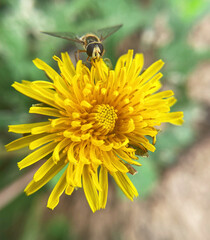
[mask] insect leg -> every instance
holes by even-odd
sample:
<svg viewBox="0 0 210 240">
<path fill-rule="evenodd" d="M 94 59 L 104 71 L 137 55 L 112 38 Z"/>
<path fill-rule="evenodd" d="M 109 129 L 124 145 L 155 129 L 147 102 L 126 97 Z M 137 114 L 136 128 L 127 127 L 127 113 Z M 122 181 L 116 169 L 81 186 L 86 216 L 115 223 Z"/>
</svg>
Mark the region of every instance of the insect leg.
<svg viewBox="0 0 210 240">
<path fill-rule="evenodd" d="M 88 56 L 86 61 L 90 63 L 89 58 L 91 57 Z"/>
<path fill-rule="evenodd" d="M 79 50 L 75 51 L 75 58 L 76 62 L 80 60 L 79 55 L 81 52 L 86 52 L 86 50 L 81 50 L 77 49 Z"/>
</svg>

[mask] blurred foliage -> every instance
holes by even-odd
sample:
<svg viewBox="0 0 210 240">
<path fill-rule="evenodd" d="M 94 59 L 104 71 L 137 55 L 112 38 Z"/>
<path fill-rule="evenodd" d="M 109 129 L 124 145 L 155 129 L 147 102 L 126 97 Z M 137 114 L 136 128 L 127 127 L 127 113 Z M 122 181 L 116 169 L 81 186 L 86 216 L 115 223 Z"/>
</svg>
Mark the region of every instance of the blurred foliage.
<svg viewBox="0 0 210 240">
<path fill-rule="evenodd" d="M 40 31 L 59 31 L 84 32 L 88 29 L 97 29 L 122 23 L 124 27 L 105 42 L 106 52 L 105 57 L 110 57 L 114 63 L 119 55 L 119 45 L 127 40 L 128 44 L 123 44 L 121 53 L 127 52 L 128 48 L 132 48 L 133 41 L 131 36 L 144 33 L 145 31 L 154 29 L 155 21 L 158 16 L 166 15 L 169 27 L 173 34 L 172 41 L 161 46 L 145 46 L 140 40 L 137 44 L 143 53 L 151 49 L 154 60 L 161 58 L 167 63 L 164 69 L 164 84 L 172 86 L 179 101 L 173 110 L 182 110 L 185 114 L 185 124 L 181 127 L 170 126 L 159 134 L 156 146 L 156 153 L 151 153 L 149 159 L 140 159 L 143 166 L 137 169 L 139 173 L 131 177 L 141 195 L 146 197 L 151 191 L 164 168 L 176 163 L 177 156 L 186 147 L 194 141 L 196 133 L 192 126 L 194 120 L 197 116 L 197 111 L 199 104 L 190 100 L 187 94 L 186 85 L 187 76 L 200 61 L 210 58 L 210 51 L 205 52 L 193 50 L 189 45 L 187 41 L 190 29 L 209 11 L 209 3 L 205 0 L 152 0 L 139 1 L 135 0 L 108 0 L 104 1 L 94 0 L 73 0 L 69 1 L 43 0 L 1 0 L 0 5 L 0 137 L 0 184 L 1 190 L 20 176 L 15 163 L 25 155 L 24 151 L 16 153 L 6 153 L 3 145 L 16 138 L 16 135 L 7 133 L 7 125 L 36 121 L 36 116 L 26 114 L 33 101 L 15 91 L 11 86 L 12 82 L 24 79 L 31 80 L 46 79 L 45 75 L 32 64 L 32 60 L 37 57 L 56 67 L 51 57 L 58 54 L 62 51 L 71 50 L 72 46 L 70 42 L 40 34 Z M 42 226 L 41 220 L 43 216 L 39 208 L 39 198 L 42 194 L 42 190 L 34 197 L 27 198 L 22 194 L 0 211 L 0 239 L 18 239 L 22 240 L 29 239 L 75 239 L 75 235 L 70 231 L 67 219 L 63 216 L 55 216 Z M 56 177 L 51 184 L 55 185 Z M 176 81 L 172 79 L 176 74 Z"/>
</svg>

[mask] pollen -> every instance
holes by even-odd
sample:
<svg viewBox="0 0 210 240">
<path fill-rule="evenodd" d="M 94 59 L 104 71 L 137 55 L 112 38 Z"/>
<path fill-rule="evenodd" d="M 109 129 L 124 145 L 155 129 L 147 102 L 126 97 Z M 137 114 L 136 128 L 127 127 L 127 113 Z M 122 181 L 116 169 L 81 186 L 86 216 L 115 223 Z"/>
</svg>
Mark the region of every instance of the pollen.
<svg viewBox="0 0 210 240">
<path fill-rule="evenodd" d="M 105 130 L 106 130 L 107 133 L 112 131 L 113 130 L 115 126 L 115 122 L 117 118 L 116 109 L 115 111 L 114 107 L 107 104 L 101 104 L 103 105 L 98 105 L 96 106 L 96 110 L 95 119 L 99 126 L 101 128 Z"/>
</svg>

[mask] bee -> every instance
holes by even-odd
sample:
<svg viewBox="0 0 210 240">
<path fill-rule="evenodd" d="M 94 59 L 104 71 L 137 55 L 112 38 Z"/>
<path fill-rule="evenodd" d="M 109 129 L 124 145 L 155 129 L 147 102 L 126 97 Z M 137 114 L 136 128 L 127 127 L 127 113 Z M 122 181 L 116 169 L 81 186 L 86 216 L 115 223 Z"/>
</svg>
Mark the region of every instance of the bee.
<svg viewBox="0 0 210 240">
<path fill-rule="evenodd" d="M 103 44 L 103 41 L 122 27 L 122 24 L 114 26 L 97 30 L 96 33 L 87 33 L 81 36 L 80 37 L 73 33 L 69 32 L 42 32 L 42 33 L 55 37 L 61 38 L 78 43 L 83 46 L 83 50 L 78 49 L 75 53 L 75 59 L 78 60 L 79 58 L 79 54 L 82 52 L 86 52 L 88 56 L 87 60 L 90 58 L 94 59 L 93 60 L 101 58 L 104 55 L 105 51 Z"/>
</svg>

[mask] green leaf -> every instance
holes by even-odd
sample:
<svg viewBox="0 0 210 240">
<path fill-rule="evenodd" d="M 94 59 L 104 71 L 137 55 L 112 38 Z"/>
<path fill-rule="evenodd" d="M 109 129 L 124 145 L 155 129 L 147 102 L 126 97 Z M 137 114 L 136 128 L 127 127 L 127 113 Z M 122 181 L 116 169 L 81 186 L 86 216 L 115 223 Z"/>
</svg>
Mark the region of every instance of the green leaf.
<svg viewBox="0 0 210 240">
<path fill-rule="evenodd" d="M 140 157 L 140 161 L 142 165 L 142 166 L 136 168 L 136 170 L 139 172 L 133 176 L 131 175 L 129 175 L 129 176 L 131 180 L 134 184 L 136 188 L 139 193 L 140 197 L 144 197 L 151 193 L 151 192 L 157 181 L 159 176 L 158 173 L 157 169 L 153 161 L 151 161 L 150 157 L 148 158 L 144 158 Z"/>
</svg>

